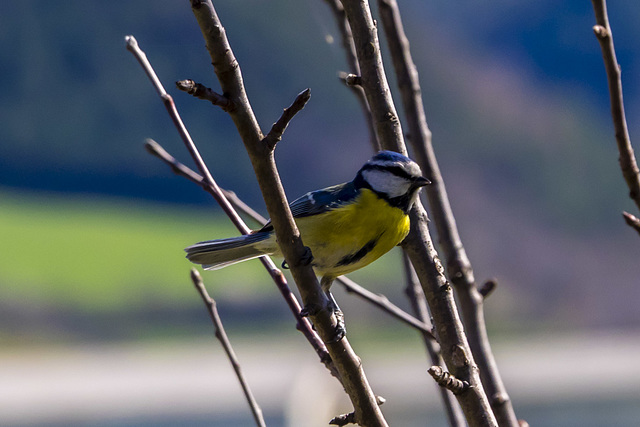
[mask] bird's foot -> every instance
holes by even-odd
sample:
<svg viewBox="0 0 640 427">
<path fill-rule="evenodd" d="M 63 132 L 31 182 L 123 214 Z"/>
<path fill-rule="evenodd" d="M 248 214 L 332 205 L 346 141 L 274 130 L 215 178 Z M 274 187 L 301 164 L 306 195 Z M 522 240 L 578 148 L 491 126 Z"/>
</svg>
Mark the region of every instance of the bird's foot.
<svg viewBox="0 0 640 427">
<path fill-rule="evenodd" d="M 300 314 L 303 318 L 304 317 L 314 316 L 322 311 L 322 307 L 320 305 L 312 303 L 308 303 L 301 309 Z"/>
<path fill-rule="evenodd" d="M 322 311 L 328 311 L 335 322 L 332 336 L 327 341 L 327 343 L 334 343 L 338 342 L 344 338 L 346 334 L 346 330 L 343 313 L 337 305 L 331 294 L 328 294 L 329 298 L 329 302 L 326 306 L 322 307 L 316 304 L 308 304 L 302 309 L 300 313 L 302 317 L 314 316 L 318 314 Z M 314 331 L 315 329 L 315 325 L 313 325 Z"/>
<path fill-rule="evenodd" d="M 308 246 L 304 246 L 304 253 L 301 257 L 300 260 L 300 264 L 304 266 L 309 265 L 311 264 L 314 258 L 311 250 Z"/>
<path fill-rule="evenodd" d="M 346 334 L 346 330 L 344 318 L 344 314 L 337 304 L 332 294 L 327 290 L 326 294 L 329 300 L 328 308 L 331 312 L 332 316 L 335 320 L 335 324 L 334 328 L 333 335 L 326 343 L 334 343 L 338 342 L 344 338 Z"/>
<path fill-rule="evenodd" d="M 338 342 L 343 339 L 346 335 L 346 329 L 344 319 L 344 314 L 340 309 L 336 307 L 337 308 L 333 312 L 336 322 L 333 333 L 333 336 L 326 343 L 334 343 Z"/>
</svg>

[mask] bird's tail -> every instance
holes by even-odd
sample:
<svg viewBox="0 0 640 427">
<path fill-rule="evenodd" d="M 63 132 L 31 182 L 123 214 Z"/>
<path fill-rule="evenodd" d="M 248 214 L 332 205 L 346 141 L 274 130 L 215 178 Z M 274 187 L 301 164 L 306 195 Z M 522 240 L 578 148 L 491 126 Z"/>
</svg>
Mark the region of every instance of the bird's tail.
<svg viewBox="0 0 640 427">
<path fill-rule="evenodd" d="M 215 270 L 243 261 L 256 258 L 263 255 L 268 255 L 273 253 L 275 249 L 274 245 L 269 242 L 272 233 L 267 232 L 257 232 L 250 234 L 231 238 L 200 242 L 185 249 L 187 253 L 186 257 L 192 262 L 197 264 L 201 264 L 204 269 L 209 270 Z"/>
</svg>

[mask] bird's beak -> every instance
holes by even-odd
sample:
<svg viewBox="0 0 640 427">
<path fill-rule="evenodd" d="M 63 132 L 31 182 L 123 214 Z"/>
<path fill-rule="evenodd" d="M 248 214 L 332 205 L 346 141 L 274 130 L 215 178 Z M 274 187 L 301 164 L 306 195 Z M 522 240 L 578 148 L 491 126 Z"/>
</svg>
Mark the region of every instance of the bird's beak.
<svg viewBox="0 0 640 427">
<path fill-rule="evenodd" d="M 431 184 L 431 181 L 428 179 L 424 177 L 417 177 L 413 182 L 413 186 L 417 188 L 422 187 L 426 185 Z"/>
</svg>

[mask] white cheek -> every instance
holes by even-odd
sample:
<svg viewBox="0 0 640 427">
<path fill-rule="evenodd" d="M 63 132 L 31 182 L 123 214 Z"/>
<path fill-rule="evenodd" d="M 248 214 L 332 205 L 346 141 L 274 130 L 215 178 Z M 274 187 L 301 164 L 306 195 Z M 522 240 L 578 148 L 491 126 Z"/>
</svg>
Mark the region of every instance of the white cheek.
<svg viewBox="0 0 640 427">
<path fill-rule="evenodd" d="M 374 191 L 387 194 L 391 198 L 402 196 L 408 192 L 410 188 L 410 183 L 405 179 L 384 171 L 374 170 L 363 170 L 363 176 Z"/>
</svg>

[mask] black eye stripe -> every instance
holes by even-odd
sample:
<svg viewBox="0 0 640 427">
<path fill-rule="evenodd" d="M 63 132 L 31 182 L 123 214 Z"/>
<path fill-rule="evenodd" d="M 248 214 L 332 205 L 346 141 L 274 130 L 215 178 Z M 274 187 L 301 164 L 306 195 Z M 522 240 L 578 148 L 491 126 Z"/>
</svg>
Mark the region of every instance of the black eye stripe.
<svg viewBox="0 0 640 427">
<path fill-rule="evenodd" d="M 369 170 L 374 170 L 385 171 L 391 173 L 396 176 L 403 178 L 409 181 L 414 181 L 417 177 L 412 175 L 407 172 L 402 168 L 398 166 L 386 166 L 374 164 L 366 164 L 362 169 L 362 171 Z"/>
</svg>

